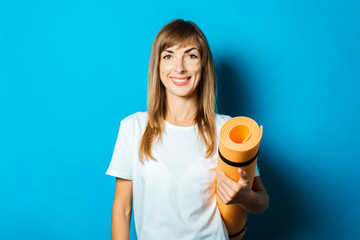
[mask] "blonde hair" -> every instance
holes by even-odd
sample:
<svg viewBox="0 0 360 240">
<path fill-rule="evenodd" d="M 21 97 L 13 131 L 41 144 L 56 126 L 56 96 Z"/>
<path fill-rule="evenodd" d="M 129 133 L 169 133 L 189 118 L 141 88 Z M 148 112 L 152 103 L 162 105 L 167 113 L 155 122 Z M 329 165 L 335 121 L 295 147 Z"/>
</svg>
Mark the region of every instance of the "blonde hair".
<svg viewBox="0 0 360 240">
<path fill-rule="evenodd" d="M 165 88 L 160 79 L 159 70 L 160 54 L 167 48 L 177 45 L 184 47 L 190 44 L 195 44 L 200 52 L 202 64 L 202 68 L 201 79 L 197 88 L 197 111 L 194 120 L 197 126 L 199 134 L 206 147 L 206 158 L 210 157 L 215 151 L 216 145 L 215 105 L 216 85 L 216 78 L 215 69 L 211 52 L 205 36 L 198 26 L 194 23 L 190 21 L 185 21 L 181 19 L 176 19 L 163 27 L 158 33 L 154 40 L 152 47 L 149 64 L 148 77 L 148 95 L 147 99 L 148 109 L 148 118 L 147 125 L 140 142 L 139 153 L 139 158 L 142 164 L 144 160 L 149 158 L 156 160 L 152 154 L 152 147 L 155 140 L 160 140 L 164 125 L 164 121 L 167 109 Z"/>
</svg>

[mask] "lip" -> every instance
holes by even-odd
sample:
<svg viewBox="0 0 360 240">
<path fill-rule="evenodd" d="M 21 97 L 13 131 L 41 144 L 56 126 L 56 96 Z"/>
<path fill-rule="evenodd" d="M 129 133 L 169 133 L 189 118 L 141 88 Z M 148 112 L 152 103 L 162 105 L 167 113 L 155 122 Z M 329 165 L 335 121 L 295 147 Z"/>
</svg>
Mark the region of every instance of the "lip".
<svg viewBox="0 0 360 240">
<path fill-rule="evenodd" d="M 170 77 L 171 81 L 176 85 L 179 86 L 183 86 L 187 84 L 191 78 L 191 76 L 189 77 Z M 188 79 L 185 81 L 178 82 L 173 79 L 179 80 L 183 80 Z"/>
</svg>

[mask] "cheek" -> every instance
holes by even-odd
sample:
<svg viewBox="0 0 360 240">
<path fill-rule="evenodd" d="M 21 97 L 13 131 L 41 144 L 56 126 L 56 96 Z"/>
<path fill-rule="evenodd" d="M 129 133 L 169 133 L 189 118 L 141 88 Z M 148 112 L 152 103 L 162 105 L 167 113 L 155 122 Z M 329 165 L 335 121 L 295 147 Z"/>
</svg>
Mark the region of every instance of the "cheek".
<svg viewBox="0 0 360 240">
<path fill-rule="evenodd" d="M 200 65 L 193 65 L 192 64 L 191 69 L 187 69 L 191 71 L 191 73 L 195 78 L 197 80 L 193 82 L 193 87 L 197 87 L 198 86 L 200 81 L 201 81 L 202 73 L 202 66 Z"/>
<path fill-rule="evenodd" d="M 191 73 L 199 75 L 200 73 L 201 75 L 201 71 L 202 67 L 200 62 L 195 62 L 197 63 L 192 62 L 188 64 L 187 68 L 190 72 L 191 70 Z"/>
<path fill-rule="evenodd" d="M 165 78 L 167 77 L 167 71 L 168 73 L 167 68 L 168 67 L 164 64 L 160 64 L 159 67 L 159 72 L 160 78 L 162 81 L 166 79 Z"/>
<path fill-rule="evenodd" d="M 197 75 L 198 78 L 202 77 L 201 76 L 202 69 L 201 65 L 195 65 L 194 67 L 193 65 L 191 70 L 193 74 Z"/>
<path fill-rule="evenodd" d="M 168 77 L 171 73 L 171 66 L 170 68 L 169 64 L 163 64 L 159 66 L 159 74 L 162 81 L 166 81 L 168 78 Z"/>
</svg>

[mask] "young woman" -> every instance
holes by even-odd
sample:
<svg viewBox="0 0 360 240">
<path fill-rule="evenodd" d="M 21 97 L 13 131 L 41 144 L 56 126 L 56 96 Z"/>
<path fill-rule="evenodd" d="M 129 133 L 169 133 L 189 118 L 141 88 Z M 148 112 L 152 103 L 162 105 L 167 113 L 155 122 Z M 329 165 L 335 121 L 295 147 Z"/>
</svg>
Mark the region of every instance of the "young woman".
<svg viewBox="0 0 360 240">
<path fill-rule="evenodd" d="M 257 169 L 252 188 L 250 190 L 248 177 L 244 171 L 239 171 L 241 178 L 235 183 L 222 172 L 216 173 L 218 133 L 223 123 L 231 117 L 214 113 L 215 106 L 216 79 L 212 56 L 206 39 L 199 27 L 192 22 L 177 19 L 169 23 L 160 30 L 153 43 L 150 58 L 148 80 L 148 112 L 138 112 L 129 116 L 122 120 L 110 165 L 106 173 L 116 177 L 116 184 L 111 227 L 112 239 L 128 239 L 132 206 L 133 202 L 135 225 L 138 239 L 150 240 L 155 239 L 209 239 L 213 240 L 228 239 L 227 231 L 222 221 L 216 202 L 216 193 L 225 204 L 240 204 L 242 208 L 251 213 L 263 212 L 268 207 L 268 196 L 262 184 Z"/>
</svg>

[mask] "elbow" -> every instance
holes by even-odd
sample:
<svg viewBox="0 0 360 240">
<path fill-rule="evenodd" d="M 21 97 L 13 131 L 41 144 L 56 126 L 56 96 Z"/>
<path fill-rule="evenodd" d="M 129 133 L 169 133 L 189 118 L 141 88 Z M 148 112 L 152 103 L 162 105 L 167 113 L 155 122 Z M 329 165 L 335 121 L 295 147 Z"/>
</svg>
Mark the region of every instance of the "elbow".
<svg viewBox="0 0 360 240">
<path fill-rule="evenodd" d="M 264 212 L 268 209 L 269 205 L 268 201 L 267 203 L 261 206 L 257 209 L 255 209 L 257 210 L 252 213 L 254 214 L 260 214 Z"/>
<path fill-rule="evenodd" d="M 248 210 L 247 212 L 251 214 L 260 214 L 264 212 L 265 212 L 268 207 L 268 205 L 264 205 L 266 206 L 257 206 L 257 207 L 252 209 L 248 209 Z"/>
<path fill-rule="evenodd" d="M 131 217 L 132 211 L 132 206 L 131 202 L 127 204 L 119 201 L 114 201 L 112 208 L 112 211 L 113 217 L 119 217 L 127 219 Z"/>
<path fill-rule="evenodd" d="M 113 216 L 121 216 L 126 218 L 130 218 L 132 213 L 132 209 L 130 205 L 130 207 L 126 207 L 120 208 L 122 207 L 115 206 L 114 208 L 113 206 L 112 212 Z"/>
</svg>

